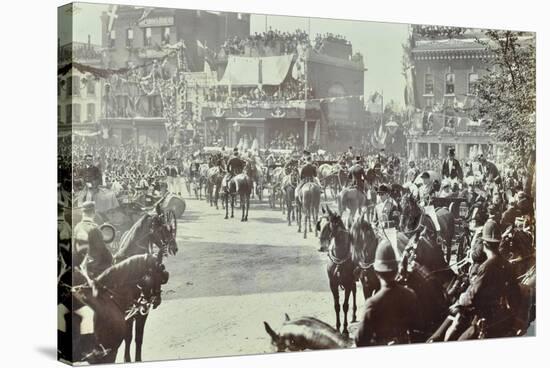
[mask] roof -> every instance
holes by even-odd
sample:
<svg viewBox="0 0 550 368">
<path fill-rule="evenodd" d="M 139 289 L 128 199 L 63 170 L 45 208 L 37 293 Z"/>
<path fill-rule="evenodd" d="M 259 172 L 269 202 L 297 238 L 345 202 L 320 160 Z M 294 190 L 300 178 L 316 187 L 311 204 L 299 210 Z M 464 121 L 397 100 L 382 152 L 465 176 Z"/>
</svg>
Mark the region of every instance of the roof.
<svg viewBox="0 0 550 368">
<path fill-rule="evenodd" d="M 481 51 L 485 50 L 485 46 L 480 44 L 476 39 L 445 39 L 443 40 L 425 40 L 417 41 L 412 51 L 414 53 L 422 52 L 443 51 L 466 51 L 470 50 L 475 51 Z"/>
</svg>

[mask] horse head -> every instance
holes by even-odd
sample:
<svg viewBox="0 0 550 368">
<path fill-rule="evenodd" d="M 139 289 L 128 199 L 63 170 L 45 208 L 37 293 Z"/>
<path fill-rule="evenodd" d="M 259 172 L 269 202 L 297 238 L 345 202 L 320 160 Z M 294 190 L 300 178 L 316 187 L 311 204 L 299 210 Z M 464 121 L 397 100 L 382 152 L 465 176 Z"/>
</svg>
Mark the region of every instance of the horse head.
<svg viewBox="0 0 550 368">
<path fill-rule="evenodd" d="M 360 214 L 351 225 L 350 231 L 352 243 L 352 258 L 355 264 L 373 262 L 374 256 L 378 242 L 377 236 L 372 226 L 366 218 L 367 212 L 362 210 Z"/>
</svg>

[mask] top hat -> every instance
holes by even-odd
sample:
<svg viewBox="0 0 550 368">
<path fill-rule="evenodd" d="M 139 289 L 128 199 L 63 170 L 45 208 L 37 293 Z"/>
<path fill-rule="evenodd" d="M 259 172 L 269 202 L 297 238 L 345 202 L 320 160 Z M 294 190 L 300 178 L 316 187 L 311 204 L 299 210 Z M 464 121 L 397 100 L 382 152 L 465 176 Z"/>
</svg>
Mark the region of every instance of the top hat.
<svg viewBox="0 0 550 368">
<path fill-rule="evenodd" d="M 388 186 L 384 184 L 382 184 L 378 187 L 377 192 L 379 194 L 386 194 L 390 192 L 390 190 Z"/>
</svg>

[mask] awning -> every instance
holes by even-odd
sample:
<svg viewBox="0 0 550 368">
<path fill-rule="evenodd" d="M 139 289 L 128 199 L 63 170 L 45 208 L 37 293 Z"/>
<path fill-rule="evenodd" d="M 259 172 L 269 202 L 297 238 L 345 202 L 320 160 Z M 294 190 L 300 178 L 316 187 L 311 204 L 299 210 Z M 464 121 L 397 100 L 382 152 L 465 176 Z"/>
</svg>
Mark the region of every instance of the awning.
<svg viewBox="0 0 550 368">
<path fill-rule="evenodd" d="M 283 56 L 261 57 L 250 57 L 228 56 L 228 63 L 222 78 L 218 83 L 220 85 L 230 85 L 238 87 L 247 87 L 261 85 L 272 85 L 276 86 L 281 84 L 288 74 L 293 60 L 293 55 L 281 55 Z"/>
</svg>

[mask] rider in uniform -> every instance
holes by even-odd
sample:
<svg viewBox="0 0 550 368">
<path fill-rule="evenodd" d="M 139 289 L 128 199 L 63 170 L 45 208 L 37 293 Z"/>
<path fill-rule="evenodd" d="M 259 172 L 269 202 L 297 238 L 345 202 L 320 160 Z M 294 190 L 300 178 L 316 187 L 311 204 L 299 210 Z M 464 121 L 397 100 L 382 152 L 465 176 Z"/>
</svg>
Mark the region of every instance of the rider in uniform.
<svg viewBox="0 0 550 368">
<path fill-rule="evenodd" d="M 108 249 L 103 238 L 103 234 L 94 220 L 95 214 L 95 203 L 87 200 L 82 207 L 82 219 L 74 228 L 74 238 L 75 245 L 73 254 L 76 259 L 73 260 L 73 264 L 81 268 L 81 270 L 91 278 L 95 278 L 105 270 L 111 266 L 113 262 L 112 254 Z"/>
<path fill-rule="evenodd" d="M 319 184 L 317 177 L 317 167 L 313 164 L 311 155 L 306 155 L 306 164 L 301 168 L 300 173 L 300 178 L 301 180 L 297 187 L 296 192 L 299 192 L 303 185 L 307 182 L 315 182 L 318 186 Z"/>
<path fill-rule="evenodd" d="M 478 321 L 485 320 L 487 337 L 501 337 L 510 336 L 511 329 L 514 325 L 514 318 L 521 299 L 519 286 L 510 264 L 499 252 L 499 247 L 501 240 L 501 232 L 497 222 L 490 218 L 484 225 L 481 238 L 483 242 L 483 250 L 487 259 L 482 263 L 477 272 L 470 280 L 470 284 L 466 291 L 461 294 L 457 302 L 449 308 L 451 315 L 467 312 L 477 316 L 474 321 L 458 339 L 463 340 L 475 338 L 479 328 Z"/>
<path fill-rule="evenodd" d="M 381 184 L 377 190 L 379 202 L 375 207 L 374 216 L 374 223 L 383 228 L 394 227 L 399 223 L 399 219 L 396 212 L 398 207 L 395 201 L 390 195 L 390 189 L 386 184 Z"/>
<path fill-rule="evenodd" d="M 386 345 L 404 343 L 420 342 L 420 336 L 415 332 L 423 330 L 424 325 L 422 316 L 419 309 L 419 302 L 415 292 L 399 284 L 395 281 L 398 265 L 394 251 L 389 240 L 385 239 L 378 244 L 375 255 L 374 269 L 381 284 L 380 290 L 366 300 L 364 309 L 365 311 L 355 340 L 357 346 Z"/>
<path fill-rule="evenodd" d="M 81 169 L 80 174 L 88 190 L 84 199 L 84 201 L 93 201 L 98 191 L 99 186 L 102 185 L 102 175 L 101 171 L 98 167 L 93 164 L 93 156 L 90 154 L 85 154 L 85 166 Z"/>
<path fill-rule="evenodd" d="M 354 165 L 350 168 L 348 176 L 348 179 L 353 179 L 353 185 L 356 185 L 357 189 L 358 189 L 362 192 L 364 192 L 364 181 L 366 178 L 366 174 L 364 169 L 362 165 L 362 160 L 360 156 L 357 156 L 355 159 Z"/>
<path fill-rule="evenodd" d="M 406 182 L 414 182 L 416 178 L 419 174 L 419 171 L 415 164 L 414 160 L 410 159 L 412 160 L 409 160 L 409 169 L 407 170 L 406 177 Z"/>
<path fill-rule="evenodd" d="M 245 163 L 239 156 L 239 152 L 238 148 L 235 147 L 233 151 L 233 157 L 228 161 L 227 166 L 227 174 L 224 180 L 227 185 L 229 182 L 233 177 L 242 173 L 245 165 Z"/>
</svg>

